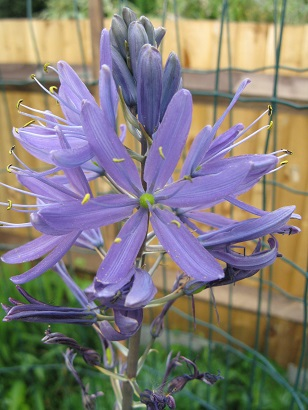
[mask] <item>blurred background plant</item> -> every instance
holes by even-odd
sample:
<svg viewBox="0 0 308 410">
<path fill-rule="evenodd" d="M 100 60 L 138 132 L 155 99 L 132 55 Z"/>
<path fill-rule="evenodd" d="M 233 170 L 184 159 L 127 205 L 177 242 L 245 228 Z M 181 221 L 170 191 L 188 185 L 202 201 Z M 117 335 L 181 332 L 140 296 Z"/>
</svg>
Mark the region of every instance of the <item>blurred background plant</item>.
<svg viewBox="0 0 308 410">
<path fill-rule="evenodd" d="M 276 2 L 272 0 L 234 0 L 229 3 L 229 17 L 230 21 L 274 22 L 276 13 L 281 11 L 282 2 Z M 46 19 L 50 19 L 80 18 L 84 18 L 88 17 L 88 0 L 32 0 L 32 10 L 33 16 Z M 222 13 L 223 3 L 221 0 L 178 0 L 176 9 L 180 16 L 190 19 L 219 19 Z M 286 20 L 286 24 L 305 24 L 308 20 L 308 0 L 288 0 Z M 153 0 L 149 1 L 139 0 L 125 1 L 125 5 L 131 8 L 139 15 L 157 16 L 162 14 L 163 9 L 165 2 L 162 0 Z M 0 18 L 13 18 L 26 17 L 27 13 L 27 2 L 23 0 L 0 0 Z M 115 0 L 104 0 L 104 14 L 109 17 L 118 12 L 122 2 Z M 171 0 L 168 5 L 168 9 L 169 13 L 174 13 L 174 7 Z"/>
</svg>

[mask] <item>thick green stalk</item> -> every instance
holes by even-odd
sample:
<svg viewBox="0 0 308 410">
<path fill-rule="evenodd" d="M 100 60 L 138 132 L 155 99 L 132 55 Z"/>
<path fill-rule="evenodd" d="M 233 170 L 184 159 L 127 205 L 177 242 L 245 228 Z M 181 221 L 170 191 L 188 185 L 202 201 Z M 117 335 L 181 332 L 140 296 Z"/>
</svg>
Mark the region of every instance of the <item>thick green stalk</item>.
<svg viewBox="0 0 308 410">
<path fill-rule="evenodd" d="M 140 328 L 137 333 L 132 336 L 129 340 L 129 351 L 127 359 L 127 365 L 126 374 L 129 379 L 134 379 L 137 374 L 137 369 L 139 357 L 140 338 L 141 330 Z M 123 398 L 122 405 L 122 410 L 131 410 L 133 401 L 133 390 L 131 384 L 128 382 L 124 382 L 122 389 Z"/>
</svg>

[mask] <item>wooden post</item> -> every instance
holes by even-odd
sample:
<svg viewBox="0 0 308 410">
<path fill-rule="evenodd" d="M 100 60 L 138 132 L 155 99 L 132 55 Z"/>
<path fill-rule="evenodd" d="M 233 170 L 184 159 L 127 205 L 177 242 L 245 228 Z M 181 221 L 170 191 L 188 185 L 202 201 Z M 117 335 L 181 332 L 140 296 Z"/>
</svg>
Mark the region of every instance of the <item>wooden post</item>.
<svg viewBox="0 0 308 410">
<path fill-rule="evenodd" d="M 99 69 L 100 69 L 99 65 L 100 57 L 99 42 L 101 30 L 103 29 L 104 25 L 103 0 L 88 0 L 89 8 L 89 15 L 91 36 L 92 54 L 92 71 L 93 79 L 97 81 L 99 74 Z"/>
</svg>

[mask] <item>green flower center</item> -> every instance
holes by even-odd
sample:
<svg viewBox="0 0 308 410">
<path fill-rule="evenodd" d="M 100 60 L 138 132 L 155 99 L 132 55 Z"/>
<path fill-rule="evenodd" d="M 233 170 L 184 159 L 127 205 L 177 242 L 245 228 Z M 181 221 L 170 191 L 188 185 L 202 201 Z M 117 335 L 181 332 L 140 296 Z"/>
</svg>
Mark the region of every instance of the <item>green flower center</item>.
<svg viewBox="0 0 308 410">
<path fill-rule="evenodd" d="M 142 195 L 141 196 L 139 199 L 140 206 L 144 208 L 148 209 L 148 204 L 154 205 L 153 204 L 155 203 L 155 199 L 153 195 L 148 193 L 146 193 Z"/>
</svg>

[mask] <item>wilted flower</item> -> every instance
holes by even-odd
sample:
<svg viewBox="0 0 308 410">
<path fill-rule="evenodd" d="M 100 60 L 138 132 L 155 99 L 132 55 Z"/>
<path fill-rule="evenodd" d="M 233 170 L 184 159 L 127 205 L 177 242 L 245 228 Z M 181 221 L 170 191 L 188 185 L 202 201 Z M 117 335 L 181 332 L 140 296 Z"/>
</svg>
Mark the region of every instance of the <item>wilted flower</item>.
<svg viewBox="0 0 308 410">
<path fill-rule="evenodd" d="M 43 303 L 32 297 L 23 289 L 19 286 L 15 286 L 19 292 L 30 304 L 25 304 L 12 298 L 8 299 L 13 306 L 7 306 L 2 304 L 3 309 L 6 311 L 6 315 L 3 320 L 4 321 L 21 320 L 27 322 L 56 323 L 78 324 L 83 325 L 91 325 L 97 321 L 97 316 L 95 312 L 85 308 L 76 308 L 56 306 Z"/>
<path fill-rule="evenodd" d="M 100 391 L 95 393 L 89 394 L 89 385 L 84 385 L 73 364 L 74 360 L 76 356 L 76 352 L 74 354 L 72 349 L 67 349 L 66 353 L 64 355 L 65 363 L 67 368 L 73 376 L 79 385 L 81 389 L 82 396 L 82 400 L 83 408 L 86 410 L 94 410 L 95 406 L 96 398 L 104 395 L 104 393 Z"/>
</svg>

